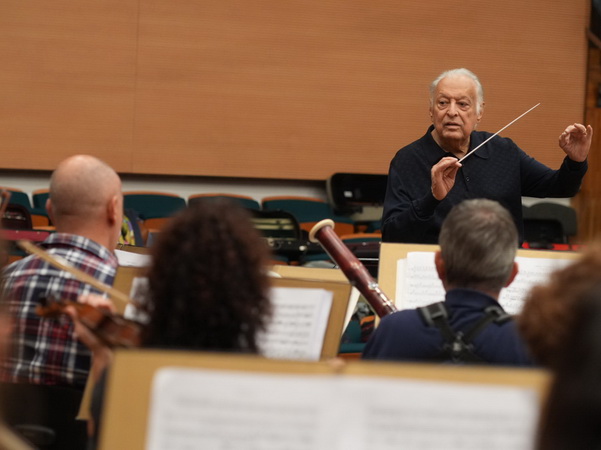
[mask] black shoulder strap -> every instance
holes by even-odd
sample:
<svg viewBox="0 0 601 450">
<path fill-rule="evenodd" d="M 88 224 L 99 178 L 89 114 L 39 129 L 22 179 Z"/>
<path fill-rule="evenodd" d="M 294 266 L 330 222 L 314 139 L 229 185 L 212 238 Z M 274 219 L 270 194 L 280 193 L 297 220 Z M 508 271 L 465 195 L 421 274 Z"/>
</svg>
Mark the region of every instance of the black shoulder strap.
<svg viewBox="0 0 601 450">
<path fill-rule="evenodd" d="M 451 342 L 455 339 L 455 333 L 450 326 L 448 320 L 448 312 L 444 303 L 445 302 L 438 302 L 418 308 L 418 310 L 427 326 L 439 328 L 445 340 Z"/>
<path fill-rule="evenodd" d="M 440 302 L 417 308 L 426 325 L 435 327 L 439 329 L 445 341 L 442 351 L 442 355 L 443 359 L 449 359 L 455 363 L 464 362 L 483 362 L 484 360 L 474 353 L 472 342 L 474 338 L 492 322 L 502 323 L 512 318 L 499 306 L 494 305 L 487 307 L 484 311 L 484 316 L 479 320 L 465 333 L 461 331 L 455 332 L 451 327 L 448 321 L 448 313 L 444 302 Z"/>
<path fill-rule="evenodd" d="M 484 309 L 484 315 L 469 331 L 465 333 L 464 339 L 468 342 L 470 342 L 482 331 L 491 323 L 496 323 L 500 324 L 512 319 L 511 316 L 504 311 L 501 307 L 496 305 L 492 305 Z"/>
</svg>

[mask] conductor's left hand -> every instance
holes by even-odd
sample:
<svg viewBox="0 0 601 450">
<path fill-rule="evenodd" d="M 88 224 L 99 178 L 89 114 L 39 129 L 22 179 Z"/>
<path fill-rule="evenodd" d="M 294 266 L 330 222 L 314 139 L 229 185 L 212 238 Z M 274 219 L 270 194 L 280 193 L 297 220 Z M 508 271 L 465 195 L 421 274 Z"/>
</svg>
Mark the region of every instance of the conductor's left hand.
<svg viewBox="0 0 601 450">
<path fill-rule="evenodd" d="M 569 125 L 559 137 L 559 145 L 571 160 L 579 162 L 586 160 L 590 149 L 593 133 L 593 129 L 589 124 L 587 127 L 576 122 L 575 124 Z"/>
</svg>

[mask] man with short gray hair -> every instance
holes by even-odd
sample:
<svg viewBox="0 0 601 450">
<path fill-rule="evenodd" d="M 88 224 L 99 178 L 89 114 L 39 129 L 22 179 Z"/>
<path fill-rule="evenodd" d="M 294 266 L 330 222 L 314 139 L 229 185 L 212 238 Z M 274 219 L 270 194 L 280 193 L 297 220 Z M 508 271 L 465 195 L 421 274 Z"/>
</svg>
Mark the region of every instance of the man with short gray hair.
<svg viewBox="0 0 601 450">
<path fill-rule="evenodd" d="M 364 359 L 376 359 L 418 361 L 443 361 L 459 363 L 488 363 L 504 365 L 532 365 L 531 360 L 512 320 L 503 310 L 498 302 L 500 291 L 512 282 L 518 271 L 515 259 L 518 243 L 518 234 L 513 220 L 508 211 L 495 201 L 483 199 L 465 200 L 453 208 L 443 223 L 439 238 L 440 250 L 435 253 L 435 267 L 446 292 L 445 301 L 414 310 L 404 310 L 385 316 L 367 344 L 363 354 Z"/>
</svg>

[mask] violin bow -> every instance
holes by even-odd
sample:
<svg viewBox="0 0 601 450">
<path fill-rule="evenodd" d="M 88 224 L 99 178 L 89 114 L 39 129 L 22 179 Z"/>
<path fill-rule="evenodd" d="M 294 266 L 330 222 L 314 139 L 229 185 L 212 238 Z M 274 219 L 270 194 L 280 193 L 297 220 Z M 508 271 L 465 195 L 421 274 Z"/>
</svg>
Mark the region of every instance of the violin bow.
<svg viewBox="0 0 601 450">
<path fill-rule="evenodd" d="M 101 282 L 90 275 L 70 265 L 66 261 L 62 261 L 46 252 L 29 241 L 25 240 L 17 240 L 17 245 L 25 251 L 29 253 L 37 256 L 51 265 L 69 273 L 81 282 L 86 283 L 94 287 L 100 291 L 107 294 L 114 300 L 121 302 L 125 306 L 133 302 L 132 299 L 120 291 L 108 285 Z"/>
<path fill-rule="evenodd" d="M 0 190 L 0 219 L 4 214 L 10 201 L 11 195 L 11 194 L 8 190 L 4 189 Z"/>
<path fill-rule="evenodd" d="M 540 105 L 540 103 L 538 103 L 532 107 L 528 110 L 516 118 L 499 130 L 473 149 L 459 160 L 460 163 L 477 150 L 485 144 L 504 130 L 524 116 L 534 109 Z"/>
</svg>

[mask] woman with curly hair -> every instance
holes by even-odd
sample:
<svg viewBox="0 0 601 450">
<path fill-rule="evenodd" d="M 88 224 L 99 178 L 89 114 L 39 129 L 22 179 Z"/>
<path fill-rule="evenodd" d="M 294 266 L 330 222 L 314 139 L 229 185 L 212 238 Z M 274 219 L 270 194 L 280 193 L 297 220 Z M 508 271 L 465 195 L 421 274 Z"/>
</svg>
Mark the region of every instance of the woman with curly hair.
<svg viewBox="0 0 601 450">
<path fill-rule="evenodd" d="M 601 410 L 601 284 L 596 277 L 598 282 L 577 295 L 577 299 L 572 305 L 572 322 L 564 337 L 565 342 L 554 357 L 553 380 L 540 418 L 536 446 L 536 450 L 601 449 L 601 428 L 600 424 Z"/>
<path fill-rule="evenodd" d="M 149 284 L 148 300 L 144 308 L 149 317 L 149 322 L 142 335 L 143 347 L 181 348 L 207 350 L 257 352 L 256 332 L 264 329 L 270 313 L 270 303 L 268 297 L 268 280 L 266 269 L 269 262 L 269 249 L 252 224 L 250 217 L 244 209 L 225 201 L 208 201 L 198 205 L 191 206 L 175 217 L 160 234 L 151 252 L 153 262 L 148 274 Z"/>
<path fill-rule="evenodd" d="M 540 450 L 566 450 L 574 448 L 590 449 L 601 448 L 601 427 L 599 421 L 601 413 L 601 244 L 595 244 L 586 249 L 579 259 L 552 275 L 548 283 L 534 287 L 531 291 L 518 318 L 518 326 L 535 359 L 552 372 L 552 382 L 540 417 L 535 449 Z"/>
<path fill-rule="evenodd" d="M 148 271 L 148 291 L 141 309 L 148 319 L 141 335 L 141 347 L 152 348 L 258 353 L 257 334 L 264 330 L 271 315 L 271 304 L 268 294 L 270 284 L 267 272 L 270 256 L 268 247 L 254 226 L 247 211 L 233 203 L 222 200 L 202 202 L 189 207 L 177 214 L 160 233 L 151 250 L 152 263 Z M 74 321 L 76 334 L 91 350 L 93 355 L 92 378 L 98 381 L 92 404 L 92 430 L 101 416 L 105 369 L 112 361 L 112 351 L 93 335 L 78 319 L 76 310 L 70 306 L 66 311 Z M 88 296 L 82 300 L 99 307 L 114 309 L 108 300 L 98 296 Z M 98 427 L 90 432 L 94 441 L 98 434 Z"/>
</svg>

